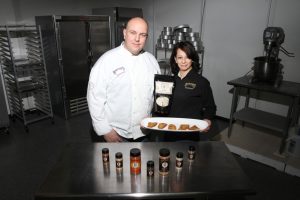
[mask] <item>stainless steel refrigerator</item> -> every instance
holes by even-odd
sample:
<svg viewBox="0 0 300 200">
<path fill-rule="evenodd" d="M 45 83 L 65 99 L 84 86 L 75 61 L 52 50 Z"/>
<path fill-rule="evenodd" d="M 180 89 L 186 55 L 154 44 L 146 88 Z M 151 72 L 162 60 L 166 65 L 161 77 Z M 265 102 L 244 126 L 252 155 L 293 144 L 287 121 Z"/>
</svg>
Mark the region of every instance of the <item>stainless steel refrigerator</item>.
<svg viewBox="0 0 300 200">
<path fill-rule="evenodd" d="M 143 17 L 143 13 L 141 8 L 136 8 L 116 7 L 107 7 L 103 8 L 96 8 L 92 9 L 92 14 L 95 15 L 105 15 L 110 16 L 111 38 L 111 46 L 114 47 L 118 46 L 122 43 L 123 39 L 123 29 L 125 26 L 128 20 L 133 17 Z"/>
<path fill-rule="evenodd" d="M 75 115 L 88 111 L 86 96 L 88 82 L 90 70 L 99 57 L 105 52 L 112 48 L 112 43 L 110 21 L 110 16 L 100 16 L 96 15 L 88 16 L 65 16 L 54 15 L 50 16 L 35 16 L 36 25 L 40 25 L 41 29 L 44 49 L 44 55 L 47 68 L 47 73 L 49 84 L 51 100 L 54 114 L 67 119 Z"/>
</svg>

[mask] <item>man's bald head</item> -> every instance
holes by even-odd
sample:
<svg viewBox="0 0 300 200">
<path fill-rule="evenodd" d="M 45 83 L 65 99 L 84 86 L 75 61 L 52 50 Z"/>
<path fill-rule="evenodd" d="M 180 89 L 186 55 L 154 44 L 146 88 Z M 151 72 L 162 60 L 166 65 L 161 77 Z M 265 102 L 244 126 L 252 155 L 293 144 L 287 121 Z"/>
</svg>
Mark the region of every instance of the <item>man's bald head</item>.
<svg viewBox="0 0 300 200">
<path fill-rule="evenodd" d="M 135 18 L 131 18 L 126 24 L 126 27 L 125 27 L 127 30 L 128 26 L 130 26 L 131 23 L 144 23 L 147 27 L 147 32 L 148 30 L 148 22 L 144 19 L 140 17 L 133 17 Z"/>
</svg>

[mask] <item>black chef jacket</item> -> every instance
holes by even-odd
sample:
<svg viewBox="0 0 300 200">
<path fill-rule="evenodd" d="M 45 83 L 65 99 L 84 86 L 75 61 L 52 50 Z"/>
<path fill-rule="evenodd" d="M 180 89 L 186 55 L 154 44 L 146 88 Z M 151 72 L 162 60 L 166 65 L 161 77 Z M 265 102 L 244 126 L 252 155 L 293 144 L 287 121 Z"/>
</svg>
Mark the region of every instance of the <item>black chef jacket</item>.
<svg viewBox="0 0 300 200">
<path fill-rule="evenodd" d="M 182 80 L 177 74 L 175 77 L 175 85 L 172 103 L 169 116 L 172 117 L 186 118 L 201 119 L 212 119 L 216 112 L 216 107 L 213 96 L 209 81 L 201 75 L 196 72 L 193 68 Z"/>
<path fill-rule="evenodd" d="M 183 118 L 204 119 L 212 119 L 216 112 L 216 107 L 213 96 L 209 81 L 201 75 L 192 69 L 182 80 L 177 74 L 175 77 L 175 85 L 171 107 L 169 117 Z M 189 140 L 195 141 L 208 140 L 208 133 L 190 132 L 165 132 L 164 135 L 163 140 L 167 142 L 174 141 L 185 141 Z"/>
</svg>

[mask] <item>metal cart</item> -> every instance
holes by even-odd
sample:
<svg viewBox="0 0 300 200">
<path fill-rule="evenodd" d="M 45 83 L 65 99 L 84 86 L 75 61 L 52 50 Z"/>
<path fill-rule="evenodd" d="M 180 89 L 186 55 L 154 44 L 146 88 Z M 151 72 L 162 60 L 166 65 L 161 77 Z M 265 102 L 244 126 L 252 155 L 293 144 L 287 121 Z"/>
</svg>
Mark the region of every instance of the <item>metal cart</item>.
<svg viewBox="0 0 300 200">
<path fill-rule="evenodd" d="M 23 121 L 25 129 L 28 133 L 28 124 L 36 122 L 43 119 L 50 118 L 53 124 L 53 114 L 49 92 L 48 81 L 46 72 L 46 68 L 44 60 L 44 55 L 40 28 L 36 26 L 19 25 L 11 26 L 5 25 L 7 26 L 0 26 L 0 56 L 1 64 L 7 97 L 10 111 L 10 115 L 14 118 L 17 118 Z"/>
</svg>

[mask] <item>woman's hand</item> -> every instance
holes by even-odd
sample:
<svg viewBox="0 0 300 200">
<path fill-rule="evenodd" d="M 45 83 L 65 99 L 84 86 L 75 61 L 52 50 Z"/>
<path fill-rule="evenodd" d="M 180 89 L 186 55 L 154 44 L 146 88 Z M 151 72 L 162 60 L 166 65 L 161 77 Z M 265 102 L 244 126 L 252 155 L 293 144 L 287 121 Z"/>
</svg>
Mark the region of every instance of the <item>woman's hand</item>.
<svg viewBox="0 0 300 200">
<path fill-rule="evenodd" d="M 210 130 L 211 126 L 211 120 L 207 119 L 204 119 L 204 122 L 205 120 L 208 124 L 207 128 L 206 128 L 200 132 L 208 132 Z"/>
</svg>

